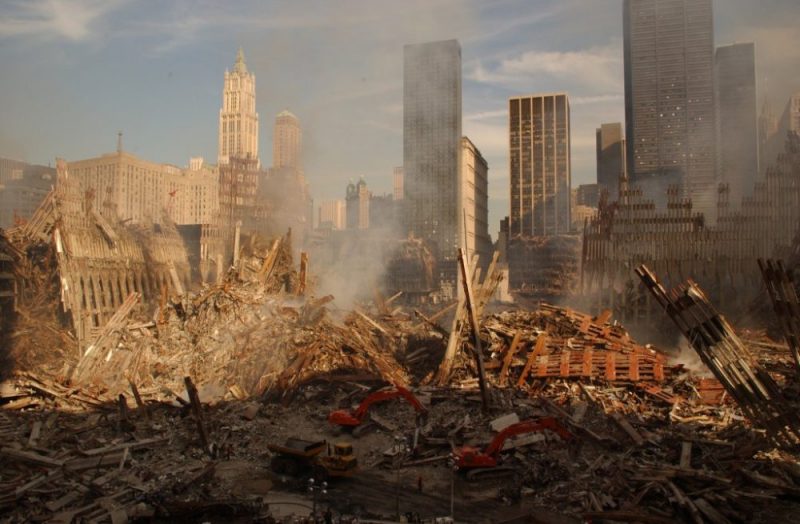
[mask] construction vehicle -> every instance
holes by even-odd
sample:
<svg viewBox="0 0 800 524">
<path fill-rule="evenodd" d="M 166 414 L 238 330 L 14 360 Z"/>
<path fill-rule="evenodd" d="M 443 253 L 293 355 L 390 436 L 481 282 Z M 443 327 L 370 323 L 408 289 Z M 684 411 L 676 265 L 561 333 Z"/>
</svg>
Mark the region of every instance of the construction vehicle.
<svg viewBox="0 0 800 524">
<path fill-rule="evenodd" d="M 354 411 L 346 410 L 338 410 L 331 412 L 328 418 L 329 423 L 344 427 L 354 428 L 361 425 L 365 418 L 369 409 L 373 404 L 397 398 L 401 398 L 408 402 L 415 410 L 418 414 L 423 415 L 428 411 L 409 390 L 400 386 L 394 386 L 394 389 L 383 389 L 372 393 L 365 398 Z"/>
<path fill-rule="evenodd" d="M 483 450 L 469 446 L 464 446 L 455 450 L 453 454 L 454 464 L 460 471 L 465 471 L 467 480 L 482 480 L 488 478 L 497 478 L 515 474 L 514 468 L 500 466 L 500 454 L 507 439 L 519 435 L 549 430 L 557 434 L 564 440 L 568 441 L 573 438 L 572 434 L 553 417 L 543 417 L 519 422 L 511 425 L 500 431 Z"/>
<path fill-rule="evenodd" d="M 289 475 L 294 477 L 309 474 L 319 480 L 338 477 L 352 477 L 358 470 L 357 459 L 353 452 L 351 443 L 341 442 L 334 444 L 332 453 L 327 441 L 309 441 L 297 438 L 288 438 L 283 445 L 275 444 L 268 444 L 268 448 L 273 454 L 269 467 L 276 473 Z M 323 454 L 326 449 L 327 453 Z"/>
</svg>

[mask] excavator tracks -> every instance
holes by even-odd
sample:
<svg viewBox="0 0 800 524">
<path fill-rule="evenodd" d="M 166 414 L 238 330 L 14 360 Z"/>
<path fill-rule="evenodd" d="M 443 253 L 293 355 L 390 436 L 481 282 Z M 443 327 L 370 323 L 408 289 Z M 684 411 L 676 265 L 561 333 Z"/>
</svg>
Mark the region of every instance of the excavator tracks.
<svg viewBox="0 0 800 524">
<path fill-rule="evenodd" d="M 481 483 L 512 479 L 518 476 L 516 468 L 508 466 L 496 466 L 498 467 L 473 469 L 466 472 L 465 479 L 469 482 Z"/>
</svg>

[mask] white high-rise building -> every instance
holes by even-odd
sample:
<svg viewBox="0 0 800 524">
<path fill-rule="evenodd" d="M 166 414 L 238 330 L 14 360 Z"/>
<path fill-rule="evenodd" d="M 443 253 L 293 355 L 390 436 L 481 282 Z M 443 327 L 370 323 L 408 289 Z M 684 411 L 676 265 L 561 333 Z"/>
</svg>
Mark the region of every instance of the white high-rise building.
<svg viewBox="0 0 800 524">
<path fill-rule="evenodd" d="M 277 115 L 274 126 L 273 149 L 273 168 L 283 168 L 287 167 L 302 171 L 301 150 L 302 134 L 299 121 L 295 115 L 285 109 Z"/>
<path fill-rule="evenodd" d="M 224 78 L 223 104 L 220 110 L 218 162 L 226 165 L 231 157 L 250 158 L 258 159 L 258 115 L 256 111 L 255 96 L 256 91 L 254 74 L 248 72 L 241 47 L 238 52 L 236 62 L 232 71 L 225 71 Z"/>
</svg>

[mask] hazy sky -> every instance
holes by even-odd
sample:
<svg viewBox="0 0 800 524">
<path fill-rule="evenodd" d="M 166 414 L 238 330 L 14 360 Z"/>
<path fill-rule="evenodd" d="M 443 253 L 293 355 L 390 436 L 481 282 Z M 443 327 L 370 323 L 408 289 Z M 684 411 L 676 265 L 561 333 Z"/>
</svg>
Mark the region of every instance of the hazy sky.
<svg viewBox="0 0 800 524">
<path fill-rule="evenodd" d="M 270 165 L 273 120 L 277 113 L 288 108 L 300 118 L 304 132 L 305 169 L 315 200 L 343 197 L 347 179 L 363 175 L 375 193 L 390 192 L 392 167 L 402 164 L 402 49 L 408 43 L 457 38 L 463 47 L 463 130 L 482 151 L 490 166 L 490 227 L 493 237 L 508 207 L 507 98 L 512 95 L 566 90 L 571 98 L 573 186 L 595 181 L 594 127 L 603 122 L 624 121 L 621 0 L 394 0 L 231 2 L 100 0 L 0 0 L 0 156 L 47 164 L 57 156 L 71 160 L 95 156 L 115 150 L 117 130 L 123 130 L 125 149 L 147 160 L 185 165 L 191 155 L 216 161 L 218 121 L 224 70 L 232 68 L 238 46 L 243 46 L 248 66 L 256 75 L 262 164 Z M 778 113 L 792 91 L 800 90 L 800 2 L 794 0 L 714 0 L 716 44 L 755 41 L 760 106 L 765 87 Z"/>
</svg>

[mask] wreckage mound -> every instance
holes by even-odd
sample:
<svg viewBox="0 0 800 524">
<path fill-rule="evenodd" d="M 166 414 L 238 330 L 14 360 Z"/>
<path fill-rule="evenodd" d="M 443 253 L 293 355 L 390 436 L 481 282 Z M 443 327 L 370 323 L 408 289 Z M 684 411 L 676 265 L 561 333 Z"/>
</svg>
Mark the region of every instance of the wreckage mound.
<svg viewBox="0 0 800 524">
<path fill-rule="evenodd" d="M 340 321 L 333 320 L 323 306 L 328 299 L 308 300 L 299 297 L 269 294 L 257 287 L 235 286 L 227 284 L 210 288 L 165 306 L 160 324 L 130 325 L 119 334 L 118 342 L 94 359 L 91 365 L 79 365 L 77 379 L 96 388 L 97 395 L 112 398 L 129 387 L 128 381 L 137 384 L 144 397 L 175 396 L 168 393 L 182 390 L 184 377 L 191 376 L 203 393 L 203 399 L 209 401 L 267 395 L 280 395 L 286 390 L 313 379 L 335 379 L 337 375 L 377 377 L 389 383 L 408 384 L 408 376 L 393 354 L 398 348 L 393 339 L 364 326 L 358 317 L 351 315 Z"/>
</svg>

